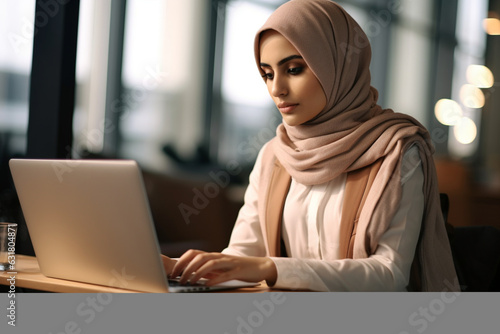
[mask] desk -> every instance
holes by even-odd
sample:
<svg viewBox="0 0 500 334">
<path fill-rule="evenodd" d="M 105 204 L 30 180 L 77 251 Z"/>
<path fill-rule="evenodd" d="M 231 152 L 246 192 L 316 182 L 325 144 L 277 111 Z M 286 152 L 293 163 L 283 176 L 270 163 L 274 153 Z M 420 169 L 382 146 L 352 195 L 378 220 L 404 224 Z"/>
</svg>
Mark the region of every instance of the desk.
<svg viewBox="0 0 500 334">
<path fill-rule="evenodd" d="M 41 273 L 36 257 L 23 255 L 16 255 L 15 286 L 18 287 L 49 292 L 72 293 L 137 293 L 141 291 L 130 290 L 79 282 L 47 277 Z M 251 293 L 277 291 L 268 287 L 265 283 L 261 283 L 261 285 L 256 287 L 243 288 L 224 291 L 226 292 Z M 6 272 L 0 272 L 0 285 L 11 285 L 7 280 L 11 276 Z"/>
</svg>

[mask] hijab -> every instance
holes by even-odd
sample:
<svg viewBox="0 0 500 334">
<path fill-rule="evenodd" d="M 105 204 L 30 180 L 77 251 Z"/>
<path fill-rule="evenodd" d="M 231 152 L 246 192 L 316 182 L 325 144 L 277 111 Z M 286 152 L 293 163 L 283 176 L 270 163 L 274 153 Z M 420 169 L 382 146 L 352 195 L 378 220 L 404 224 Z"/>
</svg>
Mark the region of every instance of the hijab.
<svg viewBox="0 0 500 334">
<path fill-rule="evenodd" d="M 254 47 L 256 61 L 260 71 L 260 37 L 264 31 L 272 29 L 284 36 L 299 52 L 308 66 L 316 76 L 327 98 L 326 107 L 315 117 L 302 125 L 290 126 L 284 122 L 278 126 L 276 136 L 266 147 L 272 154 L 264 154 L 263 166 L 273 165 L 271 159 L 277 159 L 296 182 L 308 185 L 315 185 L 325 183 L 342 174 L 370 165 L 379 159 L 384 159 L 360 215 L 354 247 L 354 258 L 365 258 L 376 251 L 378 240 L 387 229 L 398 208 L 401 195 L 401 163 L 403 155 L 410 146 L 414 145 L 418 147 L 424 175 L 424 187 L 425 207 L 417 256 L 421 265 L 423 290 L 439 291 L 451 284 L 456 287 L 456 275 L 451 256 L 451 252 L 439 203 L 436 173 L 433 158 L 434 149 L 428 131 L 416 120 L 410 116 L 382 108 L 377 104 L 378 92 L 371 84 L 370 72 L 371 48 L 367 37 L 359 25 L 341 6 L 330 0 L 291 0 L 278 8 L 256 34 Z M 262 198 L 266 197 L 267 187 L 260 187 Z M 263 172 L 263 182 L 267 181 L 269 173 Z"/>
</svg>

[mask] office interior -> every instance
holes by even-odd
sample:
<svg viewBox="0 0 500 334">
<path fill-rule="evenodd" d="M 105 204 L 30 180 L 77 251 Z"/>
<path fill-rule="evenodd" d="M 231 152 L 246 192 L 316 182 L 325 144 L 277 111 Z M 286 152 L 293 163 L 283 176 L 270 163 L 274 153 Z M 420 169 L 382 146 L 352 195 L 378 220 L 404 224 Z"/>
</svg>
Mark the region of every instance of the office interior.
<svg viewBox="0 0 500 334">
<path fill-rule="evenodd" d="M 192 248 L 218 252 L 227 245 L 248 181 L 248 177 L 260 147 L 274 136 L 280 117 L 257 70 L 253 54 L 253 35 L 282 0 L 28 0 L 18 1 L 0 0 L 0 171 L 0 220 L 19 223 L 16 253 L 35 255 L 7 165 L 10 158 L 105 159 L 134 159 L 140 164 L 160 245 L 165 254 L 175 257 Z M 459 232 L 462 253 L 473 258 L 483 274 L 480 289 L 495 290 L 500 278 L 500 213 L 500 0 L 353 0 L 338 2 L 358 21 L 372 43 L 372 84 L 379 92 L 379 105 L 414 117 L 428 128 L 434 145 L 440 192 L 449 195 L 448 222 Z"/>
</svg>

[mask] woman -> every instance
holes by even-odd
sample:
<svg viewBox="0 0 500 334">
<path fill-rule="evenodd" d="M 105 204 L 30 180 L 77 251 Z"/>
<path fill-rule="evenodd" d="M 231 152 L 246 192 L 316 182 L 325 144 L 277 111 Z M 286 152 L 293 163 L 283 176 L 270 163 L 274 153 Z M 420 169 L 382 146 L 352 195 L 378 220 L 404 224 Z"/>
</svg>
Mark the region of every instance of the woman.
<svg viewBox="0 0 500 334">
<path fill-rule="evenodd" d="M 175 263 L 166 259 L 167 270 L 174 276 L 181 274 L 181 283 L 207 277 L 209 286 L 232 278 L 255 282 L 266 280 L 268 285 L 278 288 L 320 291 L 446 291 L 459 289 L 440 208 L 431 141 L 427 130 L 411 117 L 383 109 L 376 104 L 378 92 L 370 85 L 369 67 L 371 55 L 368 39 L 359 26 L 340 6 L 329 0 L 292 0 L 278 8 L 257 33 L 255 40 L 255 55 L 257 64 L 271 96 L 283 118 L 275 137 L 262 148 L 250 177 L 250 183 L 228 247 L 220 253 L 208 253 L 196 250 L 189 250 Z M 361 172 L 367 175 L 363 200 L 353 203 L 350 189 L 359 189 L 352 181 Z M 353 233 L 346 236 L 343 220 L 349 215 L 353 215 Z"/>
</svg>

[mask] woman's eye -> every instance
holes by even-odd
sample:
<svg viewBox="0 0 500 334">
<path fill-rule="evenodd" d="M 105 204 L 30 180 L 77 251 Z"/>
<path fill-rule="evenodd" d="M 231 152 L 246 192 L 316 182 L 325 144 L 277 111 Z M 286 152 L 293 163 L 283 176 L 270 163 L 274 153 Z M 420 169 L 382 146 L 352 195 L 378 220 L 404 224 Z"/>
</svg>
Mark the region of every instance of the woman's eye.
<svg viewBox="0 0 500 334">
<path fill-rule="evenodd" d="M 303 67 L 292 67 L 294 68 L 289 68 L 288 71 L 290 74 L 295 75 L 299 74 L 303 71 Z"/>
<path fill-rule="evenodd" d="M 273 79 L 273 74 L 271 73 L 265 73 L 265 74 L 261 76 L 265 79 L 271 79 L 269 80 Z"/>
</svg>

